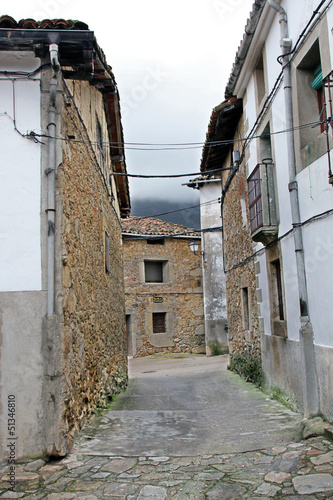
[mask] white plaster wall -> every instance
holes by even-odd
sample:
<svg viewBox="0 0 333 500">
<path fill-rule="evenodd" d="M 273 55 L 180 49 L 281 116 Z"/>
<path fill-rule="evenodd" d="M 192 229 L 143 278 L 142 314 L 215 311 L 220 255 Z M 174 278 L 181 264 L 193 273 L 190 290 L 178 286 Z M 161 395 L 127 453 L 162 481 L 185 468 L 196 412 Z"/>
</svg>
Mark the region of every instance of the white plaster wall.
<svg viewBox="0 0 333 500">
<path fill-rule="evenodd" d="M 294 44 L 295 44 L 300 34 L 305 27 L 308 21 L 311 17 L 315 9 L 319 4 L 321 0 L 283 0 L 280 5 L 286 10 L 288 18 L 289 37 L 291 38 Z"/>
<path fill-rule="evenodd" d="M 304 241 L 310 313 L 313 324 L 316 344 L 324 346 L 333 346 L 331 331 L 331 317 L 329 313 L 329 297 L 331 293 L 333 278 L 332 257 L 333 251 L 332 220 L 328 218 L 321 222 L 317 222 L 304 227 Z M 301 220 L 303 221 L 333 208 L 333 188 L 329 185 L 327 177 L 328 165 L 326 155 L 299 173 L 297 177 L 299 188 Z M 298 340 L 300 326 L 298 289 L 293 235 L 281 240 L 288 335 L 291 340 Z M 288 189 L 289 177 L 286 138 L 284 134 L 274 134 L 271 138 L 276 170 L 276 191 L 278 203 L 279 229 L 279 236 L 284 235 L 292 226 L 289 190 Z M 310 0 L 282 1 L 281 5 L 287 10 L 290 36 L 295 43 L 318 2 Z M 281 69 L 276 59 L 281 52 L 280 43 L 280 27 L 276 15 L 265 42 L 268 85 L 267 91 L 270 92 Z M 265 254 L 258 257 L 260 264 L 259 286 L 262 291 L 261 316 L 264 320 L 266 335 L 271 333 L 269 306 L 269 290 Z M 285 129 L 284 93 L 282 84 L 274 99 L 270 114 L 271 131 L 275 133 Z M 254 82 L 253 76 L 249 81 L 247 88 L 246 116 L 250 129 L 256 118 Z M 250 174 L 258 160 L 255 141 L 252 141 L 248 165 Z M 333 8 L 328 12 L 328 26 L 333 26 Z M 329 33 L 331 55 L 333 50 L 333 36 Z M 302 9 L 302 16 L 298 15 Z M 257 245 L 257 250 L 261 247 Z"/>
<path fill-rule="evenodd" d="M 291 211 L 290 198 L 288 186 L 289 182 L 289 176 L 288 159 L 286 143 L 286 136 L 283 134 L 275 134 L 271 136 L 273 154 L 273 158 L 276 168 L 275 167 L 276 181 L 275 185 L 277 205 L 279 226 L 279 236 L 283 235 L 291 229 L 291 220 L 292 222 Z M 272 127 L 271 132 L 275 133 L 285 130 L 285 118 L 284 111 L 285 107 L 284 102 L 284 95 L 281 87 L 273 103 L 272 110 Z"/>
<path fill-rule="evenodd" d="M 265 47 L 264 51 L 265 53 L 266 69 L 267 87 L 266 91 L 267 97 L 273 88 L 278 77 L 283 67 L 278 63 L 277 58 L 281 55 L 280 38 L 280 26 L 278 20 L 278 16 L 277 14 L 274 20 L 267 35 L 265 42 Z"/>
<path fill-rule="evenodd" d="M 333 256 L 333 216 L 312 222 L 303 227 L 303 239 L 305 251 L 306 279 L 307 277 L 310 315 L 314 330 L 315 344 L 322 346 L 333 347 L 332 328 L 332 308 Z M 333 188 L 328 182 L 327 170 L 328 170 L 327 156 L 325 155 L 298 174 L 297 179 L 299 184 L 301 220 L 305 221 L 332 209 L 333 203 Z"/>
<path fill-rule="evenodd" d="M 10 436 L 8 432 L 8 395 L 14 395 L 16 404 L 15 420 L 16 458 L 27 456 L 34 456 L 42 454 L 44 450 L 43 393 L 42 395 L 43 382 L 42 335 L 43 312 L 46 307 L 46 292 L 11 292 L 0 294 L 0 431 L 0 462 L 8 456 L 8 440 Z"/>
<path fill-rule="evenodd" d="M 297 175 L 297 180 L 299 187 L 300 208 L 301 220 L 304 221 L 314 216 L 331 209 L 333 205 L 333 189 L 328 180 L 328 158 L 326 154 L 306 168 Z M 331 161 L 333 165 L 333 156 L 331 151 Z"/>
<path fill-rule="evenodd" d="M 303 238 L 305 249 L 305 258 L 306 274 L 308 289 L 309 312 L 313 327 L 314 332 L 315 344 L 320 346 L 333 347 L 332 324 L 333 316 L 332 309 L 333 257 L 333 217 L 317 222 L 305 227 L 303 233 Z"/>
<path fill-rule="evenodd" d="M 300 311 L 299 298 L 297 274 L 294 238 L 293 233 L 281 241 L 281 251 L 284 289 L 288 338 L 291 340 L 299 340 L 299 332 L 301 324 L 300 321 Z"/>
<path fill-rule="evenodd" d="M 40 84 L 39 75 L 34 76 L 29 80 L 20 75 L 14 80 L 0 76 L 0 134 L 1 140 L 0 175 L 1 194 L 0 201 L 0 381 L 0 461 L 8 455 L 7 403 L 9 394 L 15 396 L 16 404 L 16 457 L 43 453 L 44 438 L 42 389 L 43 384 L 42 331 L 43 318 L 46 310 L 46 293 L 41 291 L 41 145 L 23 137 L 15 130 L 13 121 L 15 117 L 17 129 L 24 134 L 33 130 L 39 133 L 41 128 L 40 93 Z M 10 71 L 31 71 L 39 67 L 40 61 L 31 53 L 0 53 L 0 69 Z"/>
<path fill-rule="evenodd" d="M 226 320 L 226 305 L 225 278 L 223 266 L 223 261 L 222 238 L 221 231 L 216 232 L 211 232 L 203 233 L 202 238 L 202 245 L 205 256 L 203 270 L 204 299 L 205 317 L 206 321 Z M 218 200 L 221 196 L 221 181 L 217 181 L 204 184 L 200 189 L 201 228 L 218 227 L 222 225 L 221 212 L 221 206 Z"/>
<path fill-rule="evenodd" d="M 222 189 L 220 179 L 215 182 L 209 182 L 204 184 L 200 189 L 200 200 L 201 228 L 203 229 L 211 227 L 216 227 L 221 226 L 222 222 L 221 215 L 221 205 L 218 200 L 221 198 Z"/>
<path fill-rule="evenodd" d="M 259 288 L 262 292 L 262 301 L 260 304 L 260 313 L 259 317 L 263 319 L 264 323 L 264 333 L 270 335 L 271 333 L 270 307 L 269 294 L 269 287 L 267 273 L 266 269 L 267 269 L 266 255 L 265 252 L 258 255 L 257 260 L 260 266 L 260 273 L 258 276 L 259 283 Z M 256 251 L 263 247 L 259 243 L 256 247 Z"/>
<path fill-rule="evenodd" d="M 13 120 L 15 115 L 17 129 L 24 134 L 33 130 L 40 132 L 40 82 L 37 76 L 28 81 L 21 78 L 12 81 L 8 78 L 0 77 L 0 132 L 2 147 L 0 159 L 0 182 L 1 186 L 0 209 L 0 291 L 8 291 L 41 290 L 41 248 L 40 225 L 40 196 L 41 192 L 40 169 L 40 145 L 21 136 L 14 128 Z M 31 54 L 19 54 L 10 61 L 9 53 L 0 54 L 0 70 L 11 70 L 30 71 L 38 67 L 39 61 Z"/>
<path fill-rule="evenodd" d="M 329 42 L 330 56 L 331 68 L 333 65 L 333 36 L 331 31 L 329 34 Z M 333 25 L 333 10 L 332 8 L 328 11 L 327 16 L 328 26 L 330 30 L 332 29 Z"/>
<path fill-rule="evenodd" d="M 245 115 L 248 126 L 246 133 L 247 134 L 251 131 L 254 124 L 256 120 L 256 106 L 255 89 L 254 80 L 253 76 L 252 76 L 247 87 L 246 92 L 247 97 L 245 109 Z M 249 147 L 248 171 L 247 174 L 248 176 L 252 172 L 258 162 L 257 161 L 257 150 L 256 141 L 251 141 Z"/>
</svg>

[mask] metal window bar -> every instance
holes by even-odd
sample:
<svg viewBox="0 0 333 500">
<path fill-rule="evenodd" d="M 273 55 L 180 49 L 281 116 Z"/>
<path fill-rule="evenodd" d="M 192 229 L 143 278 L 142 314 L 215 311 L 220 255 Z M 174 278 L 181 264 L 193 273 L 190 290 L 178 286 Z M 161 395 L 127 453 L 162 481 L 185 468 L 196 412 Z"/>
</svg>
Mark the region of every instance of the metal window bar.
<svg viewBox="0 0 333 500">
<path fill-rule="evenodd" d="M 325 118 L 326 139 L 327 143 L 328 168 L 328 174 L 331 184 L 332 178 L 332 170 L 330 154 L 329 135 L 329 125 L 332 129 L 333 125 L 332 120 L 332 98 L 333 76 L 333 70 L 323 79 L 323 85 L 325 90 L 324 93 Z"/>
<path fill-rule="evenodd" d="M 250 215 L 250 221 L 251 233 L 253 233 L 258 229 L 263 226 L 262 202 L 261 197 L 261 188 L 260 171 L 259 169 L 260 165 L 258 164 L 253 171 L 248 180 L 249 211 Z"/>
<path fill-rule="evenodd" d="M 166 331 L 166 313 L 153 313 L 153 333 L 165 333 Z"/>
<path fill-rule="evenodd" d="M 258 163 L 248 179 L 248 188 L 249 204 L 250 220 L 251 234 L 266 225 L 271 226 L 276 224 L 275 218 L 271 211 L 272 209 L 272 204 L 270 198 L 273 194 L 272 189 L 270 186 L 270 174 L 269 169 L 271 169 L 273 164 L 271 159 L 269 158 L 262 160 L 262 163 Z M 265 206 L 265 215 L 264 212 L 264 204 Z M 266 199 L 262 198 L 266 195 Z"/>
</svg>

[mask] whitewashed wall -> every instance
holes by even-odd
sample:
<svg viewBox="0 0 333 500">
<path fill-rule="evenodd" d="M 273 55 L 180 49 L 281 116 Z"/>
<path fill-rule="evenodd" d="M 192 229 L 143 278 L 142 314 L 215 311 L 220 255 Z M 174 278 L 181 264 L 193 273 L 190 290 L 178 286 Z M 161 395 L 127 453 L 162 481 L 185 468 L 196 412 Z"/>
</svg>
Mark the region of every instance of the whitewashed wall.
<svg viewBox="0 0 333 500">
<path fill-rule="evenodd" d="M 40 80 L 37 75 L 28 80 L 19 75 L 13 80 L 0 74 L 0 136 L 1 144 L 0 167 L 0 314 L 1 320 L 0 351 L 0 462 L 8 456 L 8 440 L 9 436 L 7 408 L 9 397 L 15 397 L 16 409 L 15 417 L 17 444 L 15 451 L 16 457 L 39 455 L 44 451 L 43 393 L 43 382 L 44 378 L 42 348 L 42 326 L 46 308 L 46 292 L 41 290 L 41 145 L 23 137 L 15 130 L 13 120 L 15 116 L 17 129 L 24 134 L 31 131 L 41 132 Z M 30 53 L 0 53 L 0 69 L 10 71 L 24 71 L 29 72 L 40 66 L 40 60 Z"/>
<path fill-rule="evenodd" d="M 20 78 L 12 79 L 0 75 L 0 134 L 2 147 L 0 158 L 0 183 L 1 187 L 0 206 L 0 291 L 19 291 L 32 290 L 36 291 L 41 289 L 41 268 L 40 201 L 41 190 L 40 171 L 40 144 L 24 138 L 15 130 L 13 121 L 16 117 L 16 128 L 24 134 L 33 130 L 40 133 L 40 82 L 37 76 L 30 80 Z M 40 62 L 31 54 L 18 53 L 13 60 L 13 54 L 4 53 L 0 54 L 0 69 L 11 71 L 31 71 L 37 68 Z"/>
<path fill-rule="evenodd" d="M 208 232 L 202 234 L 202 248 L 204 252 L 203 267 L 204 306 L 205 318 L 205 330 L 207 353 L 209 353 L 209 342 L 217 342 L 226 348 L 228 343 L 226 328 L 227 317 L 226 294 L 226 283 L 223 264 L 222 231 Z M 203 184 L 200 188 L 200 196 L 201 228 L 219 227 L 222 225 L 221 210 L 221 206 L 218 200 L 221 196 L 221 180 L 214 182 L 208 182 Z"/>
<path fill-rule="evenodd" d="M 310 314 L 314 329 L 315 343 L 322 346 L 333 347 L 331 301 L 333 277 L 333 217 L 304 226 L 303 231 Z M 292 226 L 289 191 L 288 186 L 289 180 L 288 161 L 285 134 L 275 134 L 285 128 L 284 90 L 282 85 L 279 89 L 267 116 L 270 120 L 272 136 L 271 140 L 276 169 L 276 191 L 278 202 L 279 236 L 283 236 Z M 328 168 L 327 155 L 324 155 L 297 175 L 299 190 L 301 222 L 333 208 L 333 188 L 328 182 Z M 281 239 L 281 245 L 288 331 L 288 339 L 298 340 L 300 327 L 297 276 L 293 235 Z M 314 0 L 302 0 L 296 1 L 284 0 L 280 3 L 287 11 L 290 36 L 294 44 L 319 3 Z M 281 54 L 278 15 L 276 15 L 265 41 L 265 59 L 267 66 L 267 95 L 271 91 L 281 70 L 277 57 Z M 262 291 L 261 316 L 264 320 L 265 333 L 271 335 L 269 303 L 269 290 L 265 256 L 261 254 L 258 258 L 260 265 L 259 286 Z M 257 117 L 255 102 L 254 76 L 248 78 L 245 110 L 249 132 Z M 249 175 L 259 160 L 256 141 L 252 141 L 249 148 L 248 173 Z M 329 28 L 333 26 L 333 9 L 331 8 L 327 14 Z M 333 36 L 329 32 L 329 40 L 332 62 L 333 46 Z M 263 247 L 258 243 L 256 251 Z"/>
</svg>

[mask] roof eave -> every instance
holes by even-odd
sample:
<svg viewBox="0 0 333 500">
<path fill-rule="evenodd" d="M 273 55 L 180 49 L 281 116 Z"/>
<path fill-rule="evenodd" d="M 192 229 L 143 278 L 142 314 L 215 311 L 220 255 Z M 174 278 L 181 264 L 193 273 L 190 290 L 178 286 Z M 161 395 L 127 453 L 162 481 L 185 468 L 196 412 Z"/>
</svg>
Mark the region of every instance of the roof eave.
<svg viewBox="0 0 333 500">
<path fill-rule="evenodd" d="M 218 141 L 232 141 L 236 129 L 242 114 L 243 107 L 241 99 L 232 98 L 213 109 L 203 150 L 200 170 L 204 176 L 205 171 L 213 170 L 222 166 L 231 148 L 231 143 L 209 144 Z"/>
<path fill-rule="evenodd" d="M 185 235 L 171 234 L 173 233 L 168 234 L 164 233 L 160 234 L 130 233 L 122 232 L 122 238 L 127 238 L 125 237 L 136 239 L 136 238 L 141 239 L 157 239 L 168 238 L 189 239 L 201 239 L 201 234 L 197 235 Z"/>
<path fill-rule="evenodd" d="M 50 43 L 57 43 L 59 47 L 59 60 L 63 68 L 62 72 L 65 79 L 86 80 L 103 94 L 103 98 L 110 140 L 112 144 L 111 150 L 112 164 L 115 171 L 123 174 L 127 173 L 124 148 L 124 138 L 121 120 L 120 101 L 116 82 L 111 68 L 107 63 L 103 51 L 98 45 L 93 32 L 87 29 L 30 28 L 26 29 L 19 27 L 17 22 L 15 26 L 0 28 L 0 51 L 33 51 L 37 57 L 44 58 L 48 57 Z M 131 211 L 128 177 L 124 176 L 116 176 L 115 180 L 121 216 L 126 217 Z M 8 18 L 11 23 L 16 23 L 12 18 Z"/>
<path fill-rule="evenodd" d="M 225 91 L 225 98 L 228 99 L 232 96 L 236 96 L 242 98 L 249 78 L 251 74 L 248 70 L 249 67 L 253 67 L 258 58 L 264 41 L 272 21 L 275 15 L 275 11 L 271 9 L 265 0 L 255 0 L 249 18 L 245 27 L 243 38 L 237 52 L 230 76 Z M 258 38 L 260 39 L 258 44 Z"/>
</svg>

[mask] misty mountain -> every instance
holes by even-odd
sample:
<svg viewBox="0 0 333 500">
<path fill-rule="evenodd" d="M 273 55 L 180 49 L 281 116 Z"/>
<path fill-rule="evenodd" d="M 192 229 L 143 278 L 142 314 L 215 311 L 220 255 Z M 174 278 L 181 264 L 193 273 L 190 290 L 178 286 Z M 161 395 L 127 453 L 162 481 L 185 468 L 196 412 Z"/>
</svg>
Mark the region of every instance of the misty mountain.
<svg viewBox="0 0 333 500">
<path fill-rule="evenodd" d="M 189 228 L 200 229 L 200 212 L 199 199 L 196 201 L 182 201 L 178 202 L 158 199 L 132 199 L 131 202 L 132 207 L 131 212 L 131 216 L 140 216 L 144 217 L 151 216 L 158 218 L 165 221 L 183 225 L 189 227 Z"/>
</svg>

